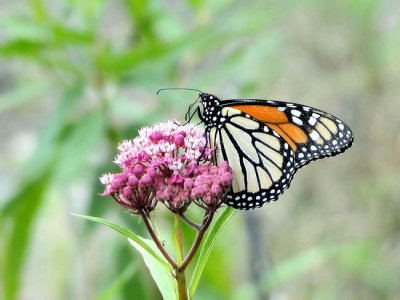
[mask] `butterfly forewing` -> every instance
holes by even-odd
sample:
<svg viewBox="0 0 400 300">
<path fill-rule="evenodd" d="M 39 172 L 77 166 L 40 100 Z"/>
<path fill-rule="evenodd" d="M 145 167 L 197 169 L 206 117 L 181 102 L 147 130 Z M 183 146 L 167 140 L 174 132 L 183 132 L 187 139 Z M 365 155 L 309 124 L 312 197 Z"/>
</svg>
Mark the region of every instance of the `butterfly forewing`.
<svg viewBox="0 0 400 300">
<path fill-rule="evenodd" d="M 236 108 L 255 116 L 276 132 L 287 141 L 295 153 L 296 161 L 296 167 L 301 167 L 313 160 L 336 155 L 343 152 L 352 145 L 353 137 L 351 130 L 344 122 L 330 114 L 304 105 L 279 101 L 267 100 L 248 100 L 244 106 L 243 103 L 235 104 L 229 104 L 230 107 Z M 261 108 L 265 110 L 266 103 L 268 110 L 260 113 Z"/>
</svg>

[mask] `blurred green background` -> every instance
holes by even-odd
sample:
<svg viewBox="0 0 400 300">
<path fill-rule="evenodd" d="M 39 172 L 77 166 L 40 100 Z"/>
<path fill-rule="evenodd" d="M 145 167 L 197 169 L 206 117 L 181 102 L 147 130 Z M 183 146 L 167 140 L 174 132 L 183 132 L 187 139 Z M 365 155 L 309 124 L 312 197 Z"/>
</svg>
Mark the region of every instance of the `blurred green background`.
<svg viewBox="0 0 400 300">
<path fill-rule="evenodd" d="M 4 1 L 0 3 L 0 268 L 1 299 L 160 299 L 159 294 L 140 257 L 123 238 L 109 229 L 71 216 L 70 211 L 107 218 L 144 234 L 143 224 L 128 215 L 110 199 L 97 196 L 103 190 L 97 179 L 102 173 L 116 170 L 112 163 L 118 142 L 136 136 L 139 127 L 174 118 L 182 120 L 188 106 L 198 96 L 193 92 L 175 91 L 156 96 L 155 92 L 162 87 L 193 87 L 227 98 L 249 97 L 286 100 L 311 105 L 330 112 L 346 121 L 354 131 L 355 145 L 341 156 L 313 163 L 299 172 L 288 191 L 276 202 L 254 211 L 236 213 L 218 239 L 199 287 L 196 299 L 396 299 L 400 293 L 400 134 L 400 2 L 395 0 L 282 1 L 208 0 L 124 0 Z M 161 211 L 159 215 L 163 224 L 168 224 L 169 217 Z"/>
</svg>

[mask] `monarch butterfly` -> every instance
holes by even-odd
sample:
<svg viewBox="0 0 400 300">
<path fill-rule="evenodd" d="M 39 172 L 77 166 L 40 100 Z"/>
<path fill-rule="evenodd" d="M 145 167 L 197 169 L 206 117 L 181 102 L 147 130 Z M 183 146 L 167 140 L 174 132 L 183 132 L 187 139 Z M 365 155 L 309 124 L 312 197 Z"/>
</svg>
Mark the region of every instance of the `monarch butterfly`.
<svg viewBox="0 0 400 300">
<path fill-rule="evenodd" d="M 229 206 L 239 209 L 252 209 L 261 206 L 270 201 L 276 201 L 281 194 L 288 188 L 295 173 L 298 169 L 314 160 L 342 153 L 352 145 L 353 137 L 351 130 L 343 121 L 328 113 L 315 108 L 299 104 L 273 100 L 245 99 L 222 100 L 214 95 L 195 90 L 199 92 L 199 98 L 191 104 L 185 117 L 188 122 L 197 113 L 200 119 L 205 125 L 205 131 L 208 142 L 211 147 L 216 147 L 214 154 L 214 160 L 216 164 L 224 160 L 233 168 L 233 181 L 231 189 L 228 193 L 226 202 Z M 202 111 L 199 105 L 191 113 L 193 107 L 198 103 L 202 104 Z"/>
</svg>

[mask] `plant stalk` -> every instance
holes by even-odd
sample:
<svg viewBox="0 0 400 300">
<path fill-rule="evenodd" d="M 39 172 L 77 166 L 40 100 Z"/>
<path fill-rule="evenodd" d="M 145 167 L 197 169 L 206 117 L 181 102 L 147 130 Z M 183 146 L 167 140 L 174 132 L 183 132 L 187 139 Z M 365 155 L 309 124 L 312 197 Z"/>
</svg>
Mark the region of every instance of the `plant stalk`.
<svg viewBox="0 0 400 300">
<path fill-rule="evenodd" d="M 213 218 L 214 214 L 214 212 L 209 212 L 205 214 L 202 225 L 198 231 L 197 235 L 191 249 L 190 250 L 187 256 L 184 260 L 181 266 L 180 265 L 178 270 L 185 270 L 187 266 L 193 258 L 197 250 L 200 245 L 201 241 Z"/>
<path fill-rule="evenodd" d="M 188 300 L 188 292 L 186 284 L 185 270 L 180 270 L 179 268 L 176 272 L 175 276 L 177 284 L 179 300 Z"/>
<path fill-rule="evenodd" d="M 175 237 L 174 237 L 176 245 L 177 264 L 179 265 L 182 264 L 183 258 L 183 250 L 182 233 L 181 222 L 181 218 L 179 214 L 175 214 Z"/>
<path fill-rule="evenodd" d="M 170 256 L 166 251 L 165 249 L 157 237 L 148 219 L 148 217 L 146 213 L 142 211 L 140 211 L 140 213 L 143 219 L 147 229 L 156 245 L 162 254 L 170 264 L 173 268 L 173 269 L 177 269 L 177 267 L 178 267 L 176 263 Z"/>
</svg>

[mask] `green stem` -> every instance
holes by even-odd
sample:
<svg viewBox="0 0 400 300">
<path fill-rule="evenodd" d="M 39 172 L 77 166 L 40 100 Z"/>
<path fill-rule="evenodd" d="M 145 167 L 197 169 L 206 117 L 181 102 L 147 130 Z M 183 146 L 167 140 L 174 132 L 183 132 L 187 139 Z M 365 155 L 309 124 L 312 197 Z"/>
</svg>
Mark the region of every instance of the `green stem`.
<svg viewBox="0 0 400 300">
<path fill-rule="evenodd" d="M 204 217 L 203 222 L 198 232 L 194 242 L 187 256 L 181 265 L 180 265 L 178 270 L 182 270 L 183 271 L 185 270 L 187 266 L 193 258 L 200 245 L 201 241 L 213 218 L 215 211 L 210 211 L 212 212 L 207 212 Z"/>
<path fill-rule="evenodd" d="M 158 248 L 162 254 L 170 264 L 173 268 L 173 269 L 177 269 L 177 267 L 178 267 L 176 263 L 169 255 L 166 251 L 161 243 L 157 237 L 150 223 L 147 215 L 146 212 L 145 212 L 141 210 L 140 213 L 143 219 L 147 229 L 149 231 L 150 235 Z"/>
<path fill-rule="evenodd" d="M 186 283 L 185 271 L 183 270 L 177 269 L 176 272 L 175 276 L 177 283 L 179 300 L 188 300 L 188 293 Z"/>
<path fill-rule="evenodd" d="M 181 218 L 179 214 L 176 214 L 174 215 L 175 219 L 175 225 L 174 236 L 176 252 L 177 257 L 177 261 L 178 267 L 181 263 L 182 265 L 183 257 L 183 250 L 182 235 L 181 222 Z"/>
</svg>

